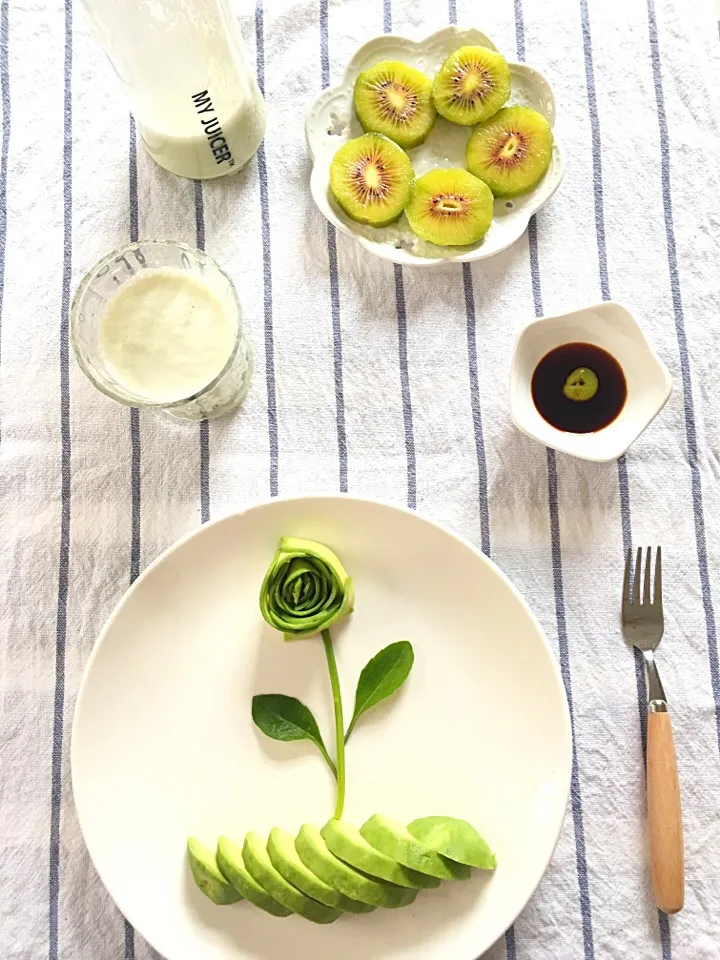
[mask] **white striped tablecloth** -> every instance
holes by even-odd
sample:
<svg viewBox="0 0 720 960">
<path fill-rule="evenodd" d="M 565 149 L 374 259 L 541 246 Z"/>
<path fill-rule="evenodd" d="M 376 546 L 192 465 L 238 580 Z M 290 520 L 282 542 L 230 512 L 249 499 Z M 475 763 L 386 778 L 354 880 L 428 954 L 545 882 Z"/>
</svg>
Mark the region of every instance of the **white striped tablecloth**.
<svg viewBox="0 0 720 960">
<path fill-rule="evenodd" d="M 715 611 L 720 588 L 720 503 L 718 426 L 720 411 L 720 221 L 717 32 L 711 0 L 497 0 L 492 5 L 453 0 L 244 0 L 238 6 L 268 104 L 268 135 L 257 157 L 234 179 L 200 186 L 165 174 L 146 157 L 106 64 L 74 0 L 0 0 L 0 429 L 0 957 L 4 960 L 143 960 L 155 955 L 118 913 L 92 869 L 74 815 L 68 761 L 70 723 L 82 670 L 103 621 L 137 573 L 176 538 L 200 523 L 267 495 L 340 489 L 407 504 L 451 525 L 490 554 L 528 598 L 557 652 L 572 712 L 575 742 L 570 809 L 553 863 L 528 908 L 488 956 L 513 960 L 703 960 L 720 957 L 720 678 Z M 362 42 L 385 30 L 422 36 L 452 21 L 479 26 L 512 58 L 528 61 L 550 76 L 559 104 L 557 127 L 569 164 L 561 190 L 513 248 L 484 263 L 417 272 L 374 259 L 328 226 L 311 203 L 303 112 Z M 114 404 L 93 391 L 68 349 L 68 303 L 82 273 L 108 250 L 137 238 L 177 238 L 208 249 L 236 279 L 257 361 L 253 386 L 241 414 L 209 425 L 176 425 Z M 592 465 L 550 452 L 514 431 L 508 419 L 507 371 L 516 329 L 532 317 L 610 298 L 624 302 L 641 321 L 671 371 L 676 389 L 664 413 L 618 464 Z M 631 543 L 664 545 L 667 628 L 659 660 L 674 714 L 686 828 L 688 904 L 672 919 L 655 911 L 650 897 L 644 812 L 642 672 L 618 634 L 618 607 L 623 551 Z"/>
</svg>

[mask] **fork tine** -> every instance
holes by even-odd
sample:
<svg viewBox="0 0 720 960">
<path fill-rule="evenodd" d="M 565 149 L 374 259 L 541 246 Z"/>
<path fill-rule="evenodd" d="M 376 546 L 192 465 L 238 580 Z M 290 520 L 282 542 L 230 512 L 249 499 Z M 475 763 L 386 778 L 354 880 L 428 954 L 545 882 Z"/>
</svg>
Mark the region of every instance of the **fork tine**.
<svg viewBox="0 0 720 960">
<path fill-rule="evenodd" d="M 635 568 L 633 581 L 633 599 L 635 603 L 640 604 L 641 600 L 640 584 L 642 571 L 642 549 L 640 546 L 637 551 L 636 567 Z"/>
<path fill-rule="evenodd" d="M 629 547 L 626 553 L 626 559 L 622 597 L 623 603 L 630 603 L 631 601 L 630 589 L 631 585 L 632 563 L 632 551 Z"/>
<path fill-rule="evenodd" d="M 650 589 L 651 581 L 651 549 L 649 546 L 646 551 L 646 562 L 644 574 L 644 579 L 643 602 L 649 604 L 651 601 L 651 593 Z"/>
<path fill-rule="evenodd" d="M 653 603 L 661 607 L 662 605 L 662 577 L 661 554 L 661 547 L 658 545 L 656 553 L 655 572 L 654 595 Z"/>
</svg>

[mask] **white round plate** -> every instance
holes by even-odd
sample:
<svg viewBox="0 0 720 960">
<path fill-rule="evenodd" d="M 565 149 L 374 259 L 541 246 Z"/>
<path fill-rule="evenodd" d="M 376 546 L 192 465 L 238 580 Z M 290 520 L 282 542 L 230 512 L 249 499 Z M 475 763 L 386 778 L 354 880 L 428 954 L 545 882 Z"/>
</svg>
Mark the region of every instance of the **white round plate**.
<svg viewBox="0 0 720 960">
<path fill-rule="evenodd" d="M 359 136 L 364 132 L 353 111 L 353 93 L 355 81 L 360 72 L 383 60 L 401 60 L 433 77 L 450 53 L 465 45 L 477 45 L 497 49 L 488 36 L 475 29 L 450 26 L 418 41 L 390 34 L 379 36 L 364 44 L 351 59 L 340 84 L 323 92 L 309 109 L 306 119 L 306 137 L 313 162 L 311 191 L 317 207 L 338 230 L 354 237 L 366 249 L 380 257 L 403 265 L 432 266 L 448 262 L 474 262 L 500 253 L 522 236 L 532 215 L 548 202 L 559 186 L 564 173 L 564 158 L 556 136 L 549 169 L 539 184 L 525 194 L 511 199 L 495 199 L 493 223 L 482 241 L 466 247 L 441 247 L 422 240 L 413 233 L 404 214 L 397 222 L 385 227 L 375 228 L 352 221 L 336 204 L 329 188 L 330 164 L 335 153 L 346 140 Z M 421 145 L 408 151 L 417 177 L 436 167 L 466 167 L 465 150 L 472 128 L 457 125 L 438 117 L 429 138 Z M 524 64 L 510 62 L 512 92 L 507 105 L 521 104 L 531 107 L 544 115 L 552 127 L 555 119 L 555 102 L 550 84 L 540 72 Z"/>
<path fill-rule="evenodd" d="M 415 513 L 375 502 L 338 495 L 273 500 L 205 526 L 172 547 L 142 574 L 110 617 L 90 657 L 77 702 L 72 739 L 72 778 L 78 817 L 94 866 L 124 915 L 166 960 L 285 960 L 290 955 L 321 960 L 476 960 L 513 922 L 536 887 L 552 855 L 565 813 L 571 774 L 570 724 L 561 678 L 544 635 L 522 598 L 498 569 L 468 543 Z M 280 744 L 263 737 L 250 720 L 253 694 L 276 692 L 297 696 L 311 707 L 331 744 L 331 708 L 322 645 L 318 639 L 287 643 L 261 620 L 258 590 L 281 534 L 317 539 L 337 552 L 356 584 L 356 612 L 333 631 L 347 713 L 351 712 L 357 675 L 368 659 L 386 644 L 405 637 L 413 642 L 417 660 L 404 690 L 361 720 L 348 746 L 348 819 L 359 826 L 374 811 L 404 821 L 440 813 L 465 818 L 477 826 L 497 853 L 498 870 L 420 893 L 412 907 L 342 918 L 330 926 L 317 926 L 299 918 L 275 919 L 246 903 L 216 907 L 194 886 L 185 859 L 185 838 L 191 833 L 211 845 L 220 833 L 241 839 L 248 829 L 267 833 L 274 824 L 295 832 L 304 821 L 322 825 L 334 809 L 333 781 L 311 744 Z"/>
</svg>

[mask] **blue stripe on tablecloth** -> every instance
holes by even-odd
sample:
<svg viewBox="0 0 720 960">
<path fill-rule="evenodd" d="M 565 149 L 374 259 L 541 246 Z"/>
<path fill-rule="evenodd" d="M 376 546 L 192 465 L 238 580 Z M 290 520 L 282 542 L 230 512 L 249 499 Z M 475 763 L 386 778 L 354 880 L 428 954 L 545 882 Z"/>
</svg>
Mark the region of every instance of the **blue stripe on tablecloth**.
<svg viewBox="0 0 720 960">
<path fill-rule="evenodd" d="M 320 23 L 321 68 L 322 90 L 326 89 L 329 85 L 330 78 L 329 57 L 329 41 L 328 37 L 329 29 L 329 22 L 328 0 L 320 0 L 320 9 L 319 13 Z"/>
<path fill-rule="evenodd" d="M 409 376 L 407 337 L 407 318 L 402 267 L 395 263 L 394 269 L 396 307 L 398 327 L 398 353 L 400 373 L 407 470 L 407 504 L 412 509 L 416 509 L 417 477 L 414 432 Z"/>
<path fill-rule="evenodd" d="M 555 450 L 547 448 L 548 492 L 550 512 L 552 563 L 561 672 L 566 692 L 571 721 L 573 743 L 572 750 L 571 805 L 575 836 L 576 859 L 583 933 L 585 960 L 593 960 L 595 955 L 593 938 L 591 905 L 589 889 L 577 750 L 576 745 L 569 648 L 565 608 L 559 512 L 557 469 Z M 542 316 L 542 309 L 536 305 L 536 316 Z"/>
<path fill-rule="evenodd" d="M 206 523 L 210 518 L 210 479 L 209 475 L 210 453 L 210 426 L 208 420 L 202 420 L 199 425 L 200 465 L 200 501 L 201 523 Z M 205 250 L 205 224 L 203 191 L 201 182 L 197 179 L 194 183 L 195 201 L 196 245 L 198 249 Z"/>
<path fill-rule="evenodd" d="M 555 451 L 547 449 L 548 492 L 551 538 L 551 552 L 560 666 L 570 714 L 572 738 L 571 807 L 575 837 L 576 859 L 585 959 L 591 960 L 595 957 L 592 923 L 592 911 L 589 889 L 578 759 L 576 743 L 569 646 L 565 608 L 556 457 Z M 532 217 L 528 226 L 528 241 L 532 291 L 536 316 L 540 317 L 543 313 L 536 217 Z M 521 0 L 515 3 L 516 35 L 518 58 L 525 60 L 525 40 L 523 6 Z"/>
<path fill-rule="evenodd" d="M 337 257 L 336 232 L 334 226 L 327 221 L 327 239 L 333 343 L 334 382 L 336 406 L 336 428 L 338 444 L 339 478 L 339 487 L 342 492 L 348 492 L 348 480 L 347 443 L 343 375 L 342 332 L 340 318 L 340 293 Z M 328 36 L 328 0 L 320 0 L 320 36 L 322 89 L 329 87 L 330 76 L 329 43 Z"/>
<path fill-rule="evenodd" d="M 523 0 L 514 0 L 514 12 L 516 39 L 516 54 L 520 62 L 525 62 L 525 37 L 523 7 Z"/>
<path fill-rule="evenodd" d="M 490 508 L 488 503 L 487 462 L 485 455 L 485 439 L 483 431 L 482 410 L 480 403 L 480 381 L 478 375 L 477 348 L 477 315 L 475 311 L 475 294 L 473 290 L 472 270 L 469 263 L 464 263 L 462 271 L 465 300 L 465 310 L 468 359 L 468 378 L 470 385 L 470 407 L 472 414 L 475 439 L 475 457 L 477 461 L 478 479 L 478 505 L 480 516 L 480 541 L 483 553 L 490 555 Z M 457 0 L 448 0 L 448 18 L 451 24 L 457 24 Z"/>
<path fill-rule="evenodd" d="M 604 215 L 603 181 L 602 168 L 602 143 L 595 84 L 591 34 L 587 0 L 580 0 L 581 24 L 582 28 L 588 109 L 591 128 L 591 137 L 596 237 L 601 295 L 603 301 L 611 299 L 608 270 Z M 632 542 L 630 518 L 629 484 L 626 457 L 623 455 L 618 461 L 618 473 L 621 508 L 621 521 L 624 549 L 630 548 Z"/>
<path fill-rule="evenodd" d="M 135 950 L 134 929 L 126 918 L 124 921 L 124 960 L 135 960 Z"/>
<path fill-rule="evenodd" d="M 682 375 L 687 452 L 691 473 L 691 484 L 697 555 L 706 628 L 710 674 L 715 707 L 718 744 L 720 749 L 720 666 L 718 662 L 717 635 L 708 564 L 701 477 L 698 461 L 698 449 L 689 357 L 676 249 L 675 231 L 672 208 L 669 137 L 662 77 L 656 14 L 653 0 L 647 0 L 649 40 L 660 138 L 661 160 L 661 183 L 666 235 L 668 269 L 677 341 Z"/>
<path fill-rule="evenodd" d="M 594 77 L 594 65 L 592 55 L 591 39 L 587 0 L 580 0 L 581 23 L 583 40 L 586 85 L 591 132 L 595 220 L 599 266 L 601 294 L 603 300 L 610 300 L 610 295 L 607 263 L 604 218 L 601 139 Z"/>
<path fill-rule="evenodd" d="M 137 160 L 137 144 L 136 127 L 134 119 L 131 113 L 129 117 L 128 167 L 129 207 L 130 229 L 130 241 L 135 243 L 138 239 L 139 233 L 138 179 Z"/>
<path fill-rule="evenodd" d="M 515 932 L 514 926 L 512 926 L 505 932 L 505 940 L 506 956 L 507 960 L 517 960 L 517 950 Z"/>
<path fill-rule="evenodd" d="M 398 358 L 399 362 L 406 455 L 407 483 L 407 504 L 412 509 L 416 508 L 417 497 L 416 493 L 417 489 L 416 460 L 408 359 L 407 317 L 402 267 L 395 263 L 394 268 L 395 294 L 398 329 Z M 383 0 L 383 25 L 384 33 L 392 32 L 392 0 Z"/>
<path fill-rule="evenodd" d="M 604 217 L 603 179 L 602 170 L 602 140 L 595 85 L 591 27 L 587 0 L 580 0 L 580 9 L 584 54 L 589 118 L 591 127 L 591 141 L 593 161 L 593 180 L 596 234 L 599 276 L 602 300 L 611 299 Z M 627 457 L 623 455 L 618 461 L 618 473 L 623 554 L 632 547 L 632 531 Z M 634 649 L 634 660 L 642 753 L 646 757 L 647 733 L 647 716 L 645 678 L 642 653 Z M 672 956 L 670 933 L 666 915 L 658 910 L 659 928 L 663 960 L 671 960 Z"/>
<path fill-rule="evenodd" d="M 477 354 L 477 320 L 475 307 L 472 272 L 469 263 L 464 263 L 462 269 L 464 296 L 466 312 L 466 332 L 468 356 L 468 372 L 478 475 L 478 502 L 481 531 L 481 546 L 484 553 L 489 556 L 491 551 L 487 467 L 481 409 Z M 514 928 L 512 925 L 505 933 L 506 960 L 516 960 L 517 954 Z M 457 9 L 456 0 L 448 0 L 448 17 L 451 24 L 457 24 Z"/>
<path fill-rule="evenodd" d="M 462 268 L 464 295 L 466 314 L 466 332 L 468 356 L 468 370 L 472 417 L 473 421 L 478 477 L 478 498 L 481 532 L 481 548 L 486 555 L 490 555 L 490 525 L 488 495 L 487 464 L 486 458 L 480 396 L 477 351 L 477 321 L 474 296 L 472 271 L 469 264 L 465 263 Z M 451 24 L 457 24 L 457 7 L 456 0 L 448 0 L 448 17 Z"/>
<path fill-rule="evenodd" d="M 62 786 L 62 759 L 64 732 L 65 659 L 67 631 L 67 614 L 70 549 L 71 493 L 71 445 L 69 367 L 69 317 L 72 262 L 72 67 L 73 63 L 72 0 L 65 0 L 63 129 L 63 258 L 60 321 L 59 369 L 60 377 L 61 478 L 61 511 L 56 629 L 54 699 L 52 738 L 49 873 L 49 960 L 58 960 L 58 932 L 60 884 L 60 833 Z"/>
<path fill-rule="evenodd" d="M 330 284 L 333 339 L 334 380 L 336 404 L 336 428 L 338 444 L 339 476 L 339 487 L 342 492 L 348 492 L 348 463 L 343 374 L 342 337 L 340 318 L 340 296 L 337 258 L 336 233 L 334 226 L 328 222 L 327 227 L 327 238 Z"/>
<path fill-rule="evenodd" d="M 130 563 L 130 583 L 132 584 L 140 573 L 141 545 L 141 445 L 139 412 L 137 408 L 131 408 L 130 415 L 131 456 L 131 540 Z M 137 168 L 137 140 L 134 120 L 131 115 L 129 127 L 129 162 L 128 166 L 130 237 L 131 242 L 137 242 L 139 226 Z M 131 960 L 127 955 L 126 949 L 126 960 Z"/>
<path fill-rule="evenodd" d="M 130 414 L 131 463 L 131 534 L 130 557 L 130 584 L 134 582 L 140 571 L 141 543 L 141 448 L 139 410 L 131 407 Z M 129 122 L 128 166 L 130 241 L 135 243 L 138 238 L 138 221 L 137 143 L 134 119 L 131 114 Z M 124 960 L 135 960 L 134 928 L 125 918 L 124 923 Z"/>
<path fill-rule="evenodd" d="M 480 397 L 477 352 L 477 323 L 473 287 L 472 272 L 469 263 L 463 263 L 463 280 L 467 327 L 467 342 L 471 407 L 474 431 L 478 478 L 478 499 L 481 529 L 481 544 L 483 552 L 490 555 L 490 523 L 488 497 L 488 480 Z"/>
<path fill-rule="evenodd" d="M 9 69 L 9 0 L 3 0 L 0 4 L 0 95 L 2 102 L 2 143 L 0 151 L 0 350 L 1 348 L 2 320 L 6 251 L 7 227 L 7 177 L 9 148 L 11 125 L 11 107 Z"/>
<path fill-rule="evenodd" d="M 257 154 L 260 189 L 261 227 L 263 251 L 264 317 L 265 358 L 270 462 L 269 481 L 271 496 L 277 496 L 279 467 L 278 428 L 274 356 L 274 343 L 271 248 L 270 233 L 269 198 L 267 169 L 264 142 L 260 146 Z M 262 0 L 258 0 L 256 7 L 256 56 L 258 85 L 264 96 L 265 90 L 264 12 Z"/>
<path fill-rule="evenodd" d="M 200 180 L 195 180 L 194 183 L 195 226 L 196 232 L 196 245 L 198 249 L 205 251 L 205 234 L 204 201 L 202 185 Z"/>
</svg>

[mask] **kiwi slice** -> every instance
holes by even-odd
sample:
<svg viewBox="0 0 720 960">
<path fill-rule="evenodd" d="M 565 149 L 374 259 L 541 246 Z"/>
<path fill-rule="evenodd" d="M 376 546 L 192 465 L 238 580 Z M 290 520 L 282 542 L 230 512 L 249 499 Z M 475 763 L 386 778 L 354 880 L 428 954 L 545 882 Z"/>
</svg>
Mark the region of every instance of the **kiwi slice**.
<svg viewBox="0 0 720 960">
<path fill-rule="evenodd" d="M 480 240 L 487 232 L 492 222 L 493 210 L 493 196 L 487 185 L 467 171 L 459 168 L 431 170 L 415 182 L 405 211 L 413 233 L 432 243 L 443 246 L 468 245 Z"/>
<path fill-rule="evenodd" d="M 463 125 L 472 125 L 488 119 L 504 105 L 510 94 L 510 72 L 506 60 L 500 53 L 481 46 L 464 46 L 450 55 L 443 64 L 433 82 L 433 99 L 438 113 L 449 121 Z"/>
<path fill-rule="evenodd" d="M 407 204 L 413 179 L 413 170 L 409 158 L 397 144 L 385 136 L 375 133 L 370 133 L 348 141 L 335 153 L 330 168 L 330 185 L 333 196 L 347 215 L 357 222 L 369 224 L 376 227 L 391 223 L 399 217 Z"/>
<path fill-rule="evenodd" d="M 547 171 L 552 156 L 553 134 L 545 116 L 530 108 L 519 105 L 502 109 L 491 118 L 475 128 L 468 142 L 466 156 L 469 171 L 488 185 L 495 196 L 510 197 L 526 192 L 538 183 Z"/>
<path fill-rule="evenodd" d="M 423 142 L 430 133 L 436 118 L 436 111 L 432 95 L 432 81 L 422 72 L 402 62 L 385 60 L 358 75 L 354 89 L 354 103 L 357 116 L 364 130 L 385 135 L 404 148 L 411 148 Z"/>
</svg>

